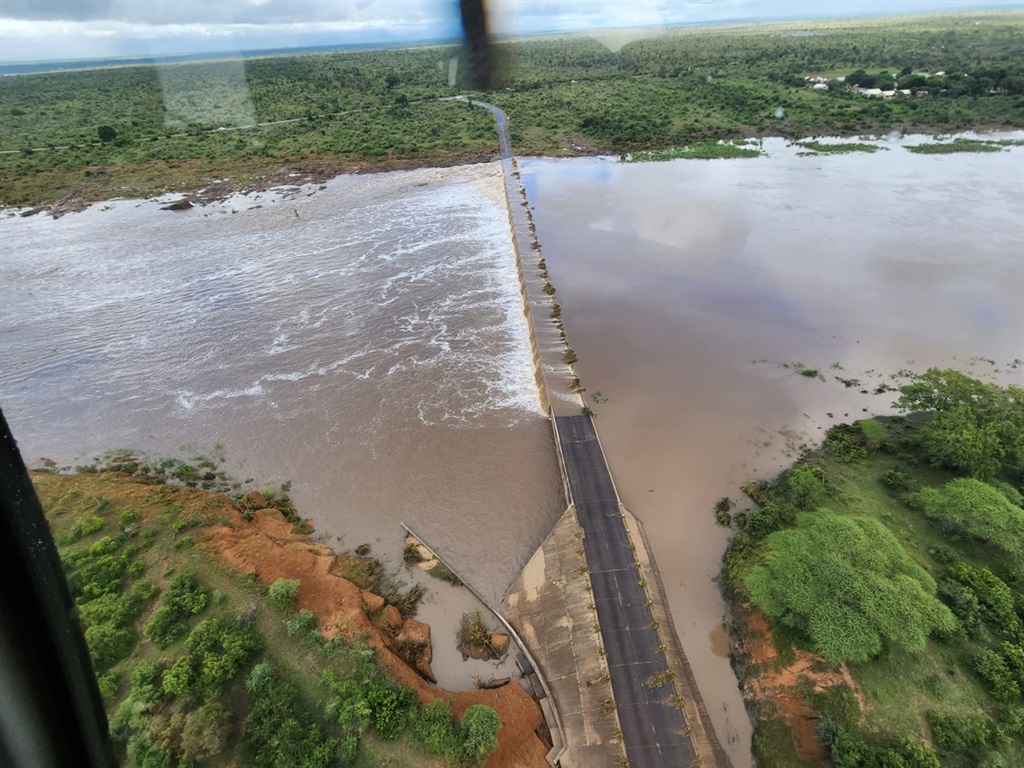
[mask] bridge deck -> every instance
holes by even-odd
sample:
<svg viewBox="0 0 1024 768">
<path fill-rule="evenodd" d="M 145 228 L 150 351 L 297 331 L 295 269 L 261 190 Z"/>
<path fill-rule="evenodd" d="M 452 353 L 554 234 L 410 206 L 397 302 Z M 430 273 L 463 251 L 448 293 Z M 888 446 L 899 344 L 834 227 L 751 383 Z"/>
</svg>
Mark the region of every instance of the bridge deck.
<svg viewBox="0 0 1024 768">
<path fill-rule="evenodd" d="M 586 415 L 556 417 L 556 425 L 573 501 L 579 522 L 585 533 L 584 544 L 607 661 L 628 759 L 632 768 L 674 768 L 690 766 L 695 756 L 683 712 L 669 701 L 676 692 L 676 685 L 670 681 L 659 687 L 651 687 L 651 678 L 669 669 L 657 630 L 652 627 L 654 616 L 634 562 L 635 558 L 619 507 L 618 498 L 591 418 Z"/>
</svg>

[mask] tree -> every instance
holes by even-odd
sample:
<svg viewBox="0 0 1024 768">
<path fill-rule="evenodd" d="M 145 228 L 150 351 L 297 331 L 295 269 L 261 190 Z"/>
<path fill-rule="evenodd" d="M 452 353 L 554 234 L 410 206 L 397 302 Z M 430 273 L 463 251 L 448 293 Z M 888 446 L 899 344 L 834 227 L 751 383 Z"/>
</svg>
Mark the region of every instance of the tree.
<svg viewBox="0 0 1024 768">
<path fill-rule="evenodd" d="M 1024 510 L 1012 503 L 1000 490 L 973 478 L 956 478 L 939 489 L 927 487 L 916 493 L 927 517 L 942 521 L 944 525 L 960 530 L 977 539 L 990 542 L 1012 555 L 1024 558 Z"/>
<path fill-rule="evenodd" d="M 1020 465 L 1024 464 L 1024 390 L 1013 386 L 1005 387 L 979 381 L 955 370 L 932 368 L 915 378 L 914 382 L 900 388 L 901 395 L 893 406 L 908 411 L 930 411 L 936 414 L 934 421 L 922 430 L 922 442 L 934 464 L 945 466 L 981 478 L 990 477 L 1007 460 Z"/>
<path fill-rule="evenodd" d="M 469 707 L 464 714 L 461 723 L 464 740 L 463 750 L 469 764 L 473 766 L 483 766 L 486 759 L 498 746 L 497 734 L 501 726 L 501 722 L 495 710 L 484 705 L 477 704 Z"/>
<path fill-rule="evenodd" d="M 866 661 L 878 654 L 888 640 L 915 654 L 924 650 L 929 633 L 937 630 L 951 632 L 957 627 L 952 613 L 935 597 L 936 585 L 930 576 L 910 558 L 890 531 L 875 519 L 840 515 L 823 508 L 815 513 L 803 513 L 797 517 L 797 528 L 777 531 L 768 537 L 768 553 L 765 563 L 751 569 L 744 580 L 752 601 L 773 618 L 806 634 L 817 652 L 831 662 Z"/>
<path fill-rule="evenodd" d="M 994 424 L 981 424 L 969 406 L 956 406 L 949 410 L 941 412 L 921 431 L 921 442 L 933 465 L 947 468 L 964 473 L 972 477 L 983 479 L 993 476 L 1001 467 L 1005 452 Z"/>
<path fill-rule="evenodd" d="M 117 137 L 117 131 L 112 127 L 108 125 L 102 125 L 97 128 L 97 132 L 99 140 L 105 143 L 114 141 Z"/>
</svg>

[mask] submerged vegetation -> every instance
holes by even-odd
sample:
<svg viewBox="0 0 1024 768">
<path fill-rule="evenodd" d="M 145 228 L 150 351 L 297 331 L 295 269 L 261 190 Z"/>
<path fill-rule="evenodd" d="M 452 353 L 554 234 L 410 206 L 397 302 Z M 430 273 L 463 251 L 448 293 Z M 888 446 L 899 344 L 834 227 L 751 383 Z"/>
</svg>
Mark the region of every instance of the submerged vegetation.
<svg viewBox="0 0 1024 768">
<path fill-rule="evenodd" d="M 500 43 L 501 77 L 492 93 L 471 93 L 506 110 L 516 154 L 564 155 L 598 152 L 647 158 L 755 156 L 755 149 L 717 143 L 761 136 L 803 137 L 1024 127 L 1024 62 L 1019 43 L 1019 15 L 988 12 L 900 19 L 824 21 L 678 29 L 617 45 L 615 35 L 522 40 Z M 498 148 L 492 115 L 467 103 L 445 99 L 468 91 L 468 69 L 456 47 L 438 47 L 255 57 L 237 61 L 202 61 L 36 73 L 0 78 L 0 116 L 6 126 L 0 148 L 0 205 L 32 205 L 61 199 L 96 200 L 113 195 L 139 196 L 203 186 L 249 188 L 269 178 L 285 184 L 289 171 L 320 178 L 346 170 L 449 164 L 494 156 Z M 895 88 L 893 98 L 870 98 L 853 87 Z M 826 79 L 827 87 L 814 87 L 807 78 Z M 452 84 L 448 75 L 454 62 L 459 76 Z"/>
<path fill-rule="evenodd" d="M 955 371 L 932 369 L 900 387 L 896 406 L 908 415 L 832 427 L 822 448 L 771 482 L 746 485 L 755 506 L 732 517 L 739 530 L 723 560 L 722 589 L 739 611 L 740 648 L 753 648 L 770 631 L 773 660 L 737 657 L 747 683 L 805 659 L 788 690 L 818 719 L 816 733 L 809 735 L 777 699 L 755 699 L 755 754 L 764 766 L 798 766 L 828 760 L 844 768 L 1024 765 L 1024 496 L 1024 390 L 982 382 Z M 760 616 L 769 629 L 756 630 Z"/>
<path fill-rule="evenodd" d="M 865 153 L 873 153 L 886 150 L 886 148 L 874 144 L 845 142 L 841 143 L 824 143 L 816 141 L 804 141 L 797 144 L 802 150 L 808 150 L 813 154 L 836 154 Z"/>
<path fill-rule="evenodd" d="M 363 639 L 321 635 L 317 617 L 307 609 L 295 610 L 300 580 L 279 578 L 267 587 L 224 566 L 198 543 L 206 526 L 248 525 L 242 517 L 227 518 L 225 497 L 175 485 L 157 484 L 141 476 L 95 471 L 70 475 L 38 473 L 34 482 L 55 536 L 72 594 L 78 607 L 117 751 L 126 766 L 235 765 L 276 768 L 389 765 L 433 765 L 480 766 L 497 745 L 498 716 L 489 706 L 470 706 L 457 721 L 450 702 L 440 699 L 422 707 L 415 691 L 393 680 L 378 662 L 378 652 Z M 239 509 L 247 509 L 240 501 L 264 496 L 255 492 L 234 502 Z M 273 515 L 276 508 L 263 503 L 262 514 Z M 284 505 L 281 493 L 265 494 Z"/>
</svg>

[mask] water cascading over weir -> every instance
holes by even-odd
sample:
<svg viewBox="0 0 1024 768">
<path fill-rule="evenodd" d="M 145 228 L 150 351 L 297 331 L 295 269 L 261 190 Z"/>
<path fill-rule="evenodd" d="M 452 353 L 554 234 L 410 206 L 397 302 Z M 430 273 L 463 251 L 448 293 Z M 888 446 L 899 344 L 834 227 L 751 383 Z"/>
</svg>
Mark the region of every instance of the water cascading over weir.
<svg viewBox="0 0 1024 768">
<path fill-rule="evenodd" d="M 716 737 L 675 630 L 665 594 L 642 524 L 620 503 L 591 415 L 582 400 L 580 383 L 572 368 L 576 356 L 569 346 L 558 305 L 509 139 L 506 115 L 492 104 L 469 102 L 492 111 L 497 120 L 510 227 L 526 321 L 530 330 L 535 374 L 541 403 L 550 416 L 567 510 L 504 596 L 500 613 L 529 653 L 526 672 L 538 674 L 548 700 L 545 710 L 556 742 L 548 761 L 563 768 L 582 768 L 598 765 L 627 765 L 636 768 L 730 765 Z"/>
</svg>

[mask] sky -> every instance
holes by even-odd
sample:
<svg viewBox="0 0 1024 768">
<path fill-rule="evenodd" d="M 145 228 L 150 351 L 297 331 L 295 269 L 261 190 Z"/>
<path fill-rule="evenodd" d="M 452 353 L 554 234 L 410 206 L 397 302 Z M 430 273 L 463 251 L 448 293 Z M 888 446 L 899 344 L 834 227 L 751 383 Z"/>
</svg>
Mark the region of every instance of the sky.
<svg viewBox="0 0 1024 768">
<path fill-rule="evenodd" d="M 289 47 L 451 39 L 459 35 L 458 0 L 0 0 L 0 62 L 224 52 Z M 1024 0 L 489 0 L 492 30 L 506 34 L 529 34 L 558 31 L 587 31 L 608 28 L 751 19 L 786 19 L 846 15 L 885 15 L 953 10 L 996 8 L 1024 9 Z"/>
</svg>

